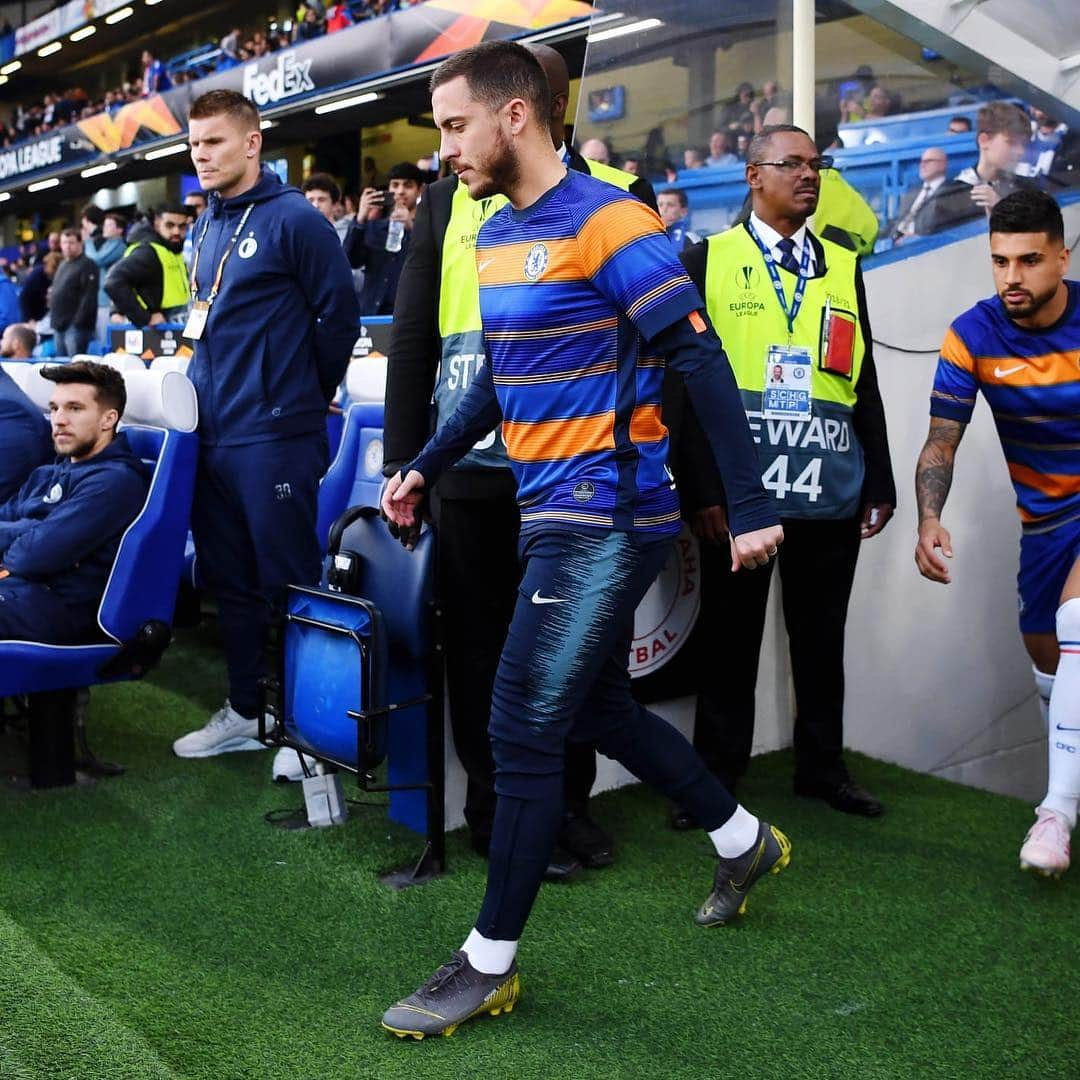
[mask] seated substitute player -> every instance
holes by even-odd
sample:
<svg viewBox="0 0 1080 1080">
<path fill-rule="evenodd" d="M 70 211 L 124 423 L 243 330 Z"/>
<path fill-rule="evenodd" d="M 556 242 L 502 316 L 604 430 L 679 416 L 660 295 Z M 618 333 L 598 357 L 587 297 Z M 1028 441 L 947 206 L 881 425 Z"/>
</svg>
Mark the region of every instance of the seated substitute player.
<svg viewBox="0 0 1080 1080">
<path fill-rule="evenodd" d="M 57 384 L 49 402 L 56 462 L 35 469 L 15 496 L 0 505 L 0 638 L 72 645 L 99 637 L 96 614 L 122 535 L 141 510 L 148 490 L 148 471 L 116 427 L 126 405 L 126 391 L 121 373 L 102 364 L 81 361 L 42 369 L 43 376 Z"/>
<path fill-rule="evenodd" d="M 931 402 L 931 428 L 918 462 L 916 481 L 920 526 L 915 558 L 922 575 L 947 585 L 951 574 L 936 550 L 952 559 L 951 538 L 939 519 L 952 483 L 954 458 L 980 389 L 992 411 L 1013 483 L 1023 527 L 1019 567 L 1020 628 L 1029 654 L 1049 733 L 1049 785 L 1019 854 L 1021 868 L 1057 876 L 1069 867 L 1070 832 L 1075 825 L 1080 794 L 1080 448 L 1080 284 L 1064 278 L 1070 264 L 1060 209 L 1048 194 L 1028 189 L 1004 197 L 990 215 L 990 249 L 997 296 L 978 303 L 953 322 L 942 346 Z"/>
<path fill-rule="evenodd" d="M 719 855 L 712 892 L 695 917 L 700 925 L 722 924 L 739 914 L 753 881 L 788 864 L 790 845 L 781 832 L 739 806 L 678 731 L 633 701 L 626 663 L 636 606 L 668 557 L 679 523 L 678 499 L 666 468 L 667 434 L 659 416 L 665 356 L 682 372 L 725 482 L 732 519 L 732 559 L 748 568 L 767 564 L 784 536 L 758 478 L 756 454 L 731 371 L 702 314 L 702 300 L 675 257 L 658 216 L 628 193 L 565 166 L 551 143 L 549 83 L 534 55 L 520 45 L 494 41 L 463 51 L 443 63 L 431 78 L 433 110 L 441 132 L 441 159 L 450 163 L 474 200 L 502 193 L 510 199 L 479 230 L 476 252 L 482 321 L 489 357 L 453 414 L 415 460 L 387 483 L 382 509 L 398 528 L 414 531 L 422 493 L 500 421 L 519 492 L 522 580 L 495 682 L 490 725 L 497 795 L 485 899 L 468 941 L 417 992 L 388 1009 L 382 1024 L 399 1036 L 449 1033 L 471 1016 L 512 1009 L 520 991 L 515 953 L 563 820 L 563 752 L 568 739 L 589 742 L 691 811 L 708 833 Z"/>
</svg>

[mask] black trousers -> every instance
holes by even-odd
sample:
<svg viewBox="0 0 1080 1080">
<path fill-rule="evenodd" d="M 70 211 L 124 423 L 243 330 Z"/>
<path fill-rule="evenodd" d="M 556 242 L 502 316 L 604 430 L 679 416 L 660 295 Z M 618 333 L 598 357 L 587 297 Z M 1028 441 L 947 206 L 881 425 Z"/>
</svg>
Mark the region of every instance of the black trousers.
<svg viewBox="0 0 1080 1080">
<path fill-rule="evenodd" d="M 804 781 L 834 783 L 848 779 L 843 757 L 844 653 L 845 623 L 860 543 L 859 519 L 839 520 L 783 520 L 785 538 L 776 561 L 783 587 L 782 606 L 788 637 L 796 703 L 794 742 L 797 778 Z M 731 573 L 728 549 L 705 543 L 703 553 L 703 587 L 698 664 L 701 679 L 695 721 L 694 747 L 721 780 L 729 783 L 746 773 L 753 741 L 756 681 L 773 564 L 750 571 Z"/>
<path fill-rule="evenodd" d="M 513 497 L 481 499 L 438 499 L 434 506 L 437 528 L 437 584 L 442 613 L 450 718 L 456 751 L 468 779 L 464 815 L 473 835 L 490 838 L 495 813 L 494 766 L 489 731 L 495 675 L 515 607 L 522 572 L 517 553 L 521 518 Z M 590 745 L 568 743 L 565 764 L 566 808 L 574 813 L 583 813 L 596 776 L 595 749 Z"/>
</svg>

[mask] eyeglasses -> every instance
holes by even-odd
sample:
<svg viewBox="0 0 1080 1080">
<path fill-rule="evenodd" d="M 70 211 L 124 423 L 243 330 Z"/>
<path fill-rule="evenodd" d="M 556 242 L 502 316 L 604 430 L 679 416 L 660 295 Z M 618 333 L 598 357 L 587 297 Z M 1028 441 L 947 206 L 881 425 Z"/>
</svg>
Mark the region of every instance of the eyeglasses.
<svg viewBox="0 0 1080 1080">
<path fill-rule="evenodd" d="M 787 173 L 795 173 L 804 168 L 808 168 L 813 172 L 818 173 L 833 168 L 834 160 L 832 156 L 824 155 L 817 158 L 807 160 L 796 158 L 790 158 L 778 161 L 759 161 L 749 163 L 755 166 L 771 166 L 776 167 Z"/>
</svg>

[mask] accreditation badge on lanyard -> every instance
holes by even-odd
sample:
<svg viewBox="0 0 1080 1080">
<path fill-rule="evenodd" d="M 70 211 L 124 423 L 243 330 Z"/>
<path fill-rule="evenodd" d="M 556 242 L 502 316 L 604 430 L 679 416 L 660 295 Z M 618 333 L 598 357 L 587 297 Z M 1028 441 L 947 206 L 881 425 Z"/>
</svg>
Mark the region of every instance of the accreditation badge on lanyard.
<svg viewBox="0 0 1080 1080">
<path fill-rule="evenodd" d="M 219 263 L 210 292 L 205 299 L 198 299 L 197 275 L 202 246 L 210 224 L 209 214 L 195 251 L 192 266 L 190 284 L 192 296 L 196 298 L 192 305 L 182 336 L 191 340 L 200 340 L 204 334 L 211 309 L 220 291 L 225 266 L 252 211 L 254 204 L 250 203 L 246 208 L 233 232 L 225 251 Z"/>
<path fill-rule="evenodd" d="M 787 321 L 789 336 L 788 344 L 770 344 L 766 350 L 761 412 L 764 418 L 803 421 L 810 419 L 812 408 L 812 392 L 811 387 L 812 357 L 809 348 L 790 344 L 790 340 L 796 319 L 802 305 L 809 273 L 810 253 L 809 238 L 804 242 L 798 275 L 790 309 L 787 302 L 781 278 L 773 254 L 760 238 L 752 223 L 747 223 L 750 233 L 761 251 L 779 303 Z"/>
</svg>

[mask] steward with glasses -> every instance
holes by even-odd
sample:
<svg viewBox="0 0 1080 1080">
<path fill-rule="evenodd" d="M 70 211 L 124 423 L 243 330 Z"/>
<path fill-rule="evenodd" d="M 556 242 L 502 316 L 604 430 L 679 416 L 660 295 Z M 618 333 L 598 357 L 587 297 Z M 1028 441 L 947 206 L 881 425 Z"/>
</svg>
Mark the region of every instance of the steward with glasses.
<svg viewBox="0 0 1080 1080">
<path fill-rule="evenodd" d="M 806 224 L 818 206 L 822 174 L 833 160 L 819 155 L 809 134 L 794 125 L 765 126 L 751 143 L 745 172 L 753 209 L 747 221 L 686 251 L 681 258 L 700 293 L 732 366 L 758 450 L 762 481 L 781 517 L 786 539 L 778 557 L 795 692 L 795 791 L 852 814 L 880 815 L 882 804 L 851 779 L 843 759 L 844 630 L 860 543 L 878 534 L 892 515 L 896 500 L 883 411 L 874 365 L 864 286 L 857 256 L 850 246 L 813 235 Z M 702 617 L 706 622 L 705 640 L 724 643 L 702 664 L 694 746 L 730 790 L 748 768 L 753 738 L 756 680 L 773 563 L 754 574 L 731 574 L 723 491 L 706 443 L 689 416 L 672 451 L 681 486 L 686 474 L 700 493 L 694 527 L 705 540 Z M 687 829 L 693 822 L 678 810 L 672 824 Z"/>
</svg>

